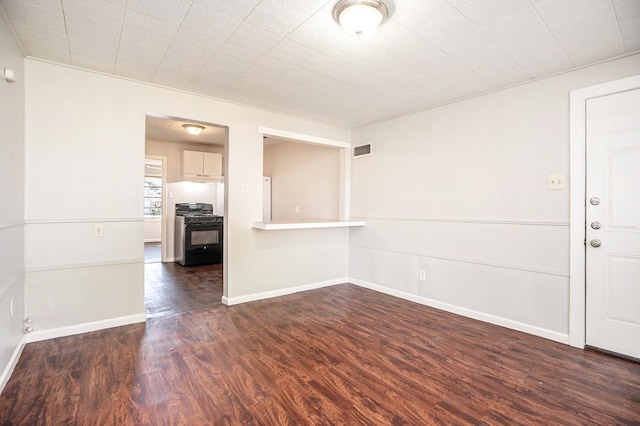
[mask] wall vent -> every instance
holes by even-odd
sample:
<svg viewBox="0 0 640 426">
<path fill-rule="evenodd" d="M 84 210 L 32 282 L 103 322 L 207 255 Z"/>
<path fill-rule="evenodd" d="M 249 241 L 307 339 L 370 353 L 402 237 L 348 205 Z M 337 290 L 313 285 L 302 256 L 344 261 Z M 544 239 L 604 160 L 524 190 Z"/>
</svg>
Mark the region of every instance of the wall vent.
<svg viewBox="0 0 640 426">
<path fill-rule="evenodd" d="M 368 144 L 359 146 L 353 148 L 353 157 L 356 158 L 364 156 L 371 155 L 371 144 Z"/>
</svg>

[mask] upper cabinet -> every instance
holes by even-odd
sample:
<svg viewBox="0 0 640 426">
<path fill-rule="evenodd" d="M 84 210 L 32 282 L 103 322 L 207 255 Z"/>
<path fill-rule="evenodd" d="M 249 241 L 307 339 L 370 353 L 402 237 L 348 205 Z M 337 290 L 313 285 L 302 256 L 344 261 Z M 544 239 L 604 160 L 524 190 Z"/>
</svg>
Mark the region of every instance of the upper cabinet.
<svg viewBox="0 0 640 426">
<path fill-rule="evenodd" d="M 209 181 L 218 182 L 222 180 L 222 154 L 218 153 L 201 152 L 195 151 L 183 150 L 181 154 L 182 172 L 182 180 L 191 181 L 198 181 L 202 182 Z"/>
</svg>

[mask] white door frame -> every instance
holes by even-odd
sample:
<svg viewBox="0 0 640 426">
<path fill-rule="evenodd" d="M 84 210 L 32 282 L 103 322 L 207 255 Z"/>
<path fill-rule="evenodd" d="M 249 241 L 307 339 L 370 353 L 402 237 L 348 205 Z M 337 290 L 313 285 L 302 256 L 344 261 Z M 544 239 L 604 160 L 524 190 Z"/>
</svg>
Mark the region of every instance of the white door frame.
<svg viewBox="0 0 640 426">
<path fill-rule="evenodd" d="M 167 218 L 167 195 L 166 191 L 167 181 L 167 172 L 168 174 L 167 166 L 168 158 L 164 156 L 145 154 L 145 158 L 160 160 L 162 163 L 162 190 L 161 229 L 161 262 L 167 262 L 167 239 L 166 230 L 167 226 L 166 222 Z"/>
<path fill-rule="evenodd" d="M 570 259 L 569 296 L 570 300 L 569 313 L 569 342 L 571 346 L 584 348 L 586 341 L 586 282 L 585 221 L 586 209 L 585 205 L 586 195 L 586 102 L 590 99 L 640 88 L 640 75 L 571 91 L 570 96 Z"/>
</svg>

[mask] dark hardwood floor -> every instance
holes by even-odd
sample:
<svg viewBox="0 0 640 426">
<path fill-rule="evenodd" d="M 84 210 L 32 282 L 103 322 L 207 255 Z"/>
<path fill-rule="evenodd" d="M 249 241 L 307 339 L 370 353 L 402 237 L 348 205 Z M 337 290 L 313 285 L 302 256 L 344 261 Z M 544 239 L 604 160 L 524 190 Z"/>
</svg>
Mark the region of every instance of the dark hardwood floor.
<svg viewBox="0 0 640 426">
<path fill-rule="evenodd" d="M 217 306 L 222 306 L 222 264 L 192 266 L 184 267 L 176 263 L 157 263 L 145 263 L 145 309 L 148 319 L 174 315 L 180 313 Z"/>
<path fill-rule="evenodd" d="M 640 424 L 640 364 L 594 352 L 575 349 L 540 338 L 471 320 L 347 284 L 229 307 L 220 304 L 220 272 L 204 267 L 190 268 L 170 265 L 146 270 L 157 281 L 151 288 L 158 293 L 164 287 L 183 296 L 183 301 L 166 310 L 154 305 L 154 295 L 149 298 L 147 323 L 28 344 L 0 399 L 0 424 L 7 425 L 360 425 L 449 425 L 460 424 L 585 425 Z M 197 296 L 189 295 L 189 289 L 195 289 Z M 202 302 L 210 296 L 212 304 Z"/>
</svg>

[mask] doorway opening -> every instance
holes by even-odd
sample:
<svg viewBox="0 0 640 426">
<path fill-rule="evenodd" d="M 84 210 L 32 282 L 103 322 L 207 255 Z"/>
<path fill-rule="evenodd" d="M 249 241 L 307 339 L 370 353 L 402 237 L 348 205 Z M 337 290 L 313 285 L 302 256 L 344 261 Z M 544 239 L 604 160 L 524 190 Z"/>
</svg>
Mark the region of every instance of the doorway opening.
<svg viewBox="0 0 640 426">
<path fill-rule="evenodd" d="M 163 156 L 155 156 L 149 155 L 145 159 L 144 194 L 143 193 L 144 225 L 144 257 L 145 263 L 161 262 L 166 256 L 163 257 L 162 241 L 165 240 L 164 235 L 165 228 L 163 219 L 166 201 L 164 195 L 164 176 L 166 176 L 166 165 L 167 159 Z"/>
<path fill-rule="evenodd" d="M 224 224 L 226 215 L 225 200 L 226 151 L 229 127 L 195 120 L 151 114 L 147 114 L 145 129 L 145 269 L 144 273 L 145 291 L 145 310 L 148 318 L 163 317 L 221 304 L 224 281 L 223 272 L 224 266 L 217 258 L 210 263 L 194 266 L 183 266 L 175 261 L 181 258 L 176 250 L 176 226 L 176 204 L 203 203 L 210 204 L 215 215 L 220 217 Z M 197 135 L 189 132 L 184 125 L 194 125 L 202 131 Z M 222 241 L 222 261 L 226 262 L 226 243 Z M 160 228 L 160 240 L 158 245 L 157 231 L 158 223 Z M 157 166 L 162 163 L 162 173 L 157 172 Z M 156 230 L 155 239 L 150 233 Z"/>
</svg>

